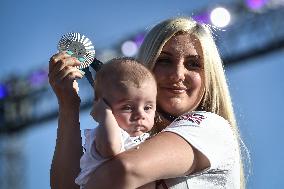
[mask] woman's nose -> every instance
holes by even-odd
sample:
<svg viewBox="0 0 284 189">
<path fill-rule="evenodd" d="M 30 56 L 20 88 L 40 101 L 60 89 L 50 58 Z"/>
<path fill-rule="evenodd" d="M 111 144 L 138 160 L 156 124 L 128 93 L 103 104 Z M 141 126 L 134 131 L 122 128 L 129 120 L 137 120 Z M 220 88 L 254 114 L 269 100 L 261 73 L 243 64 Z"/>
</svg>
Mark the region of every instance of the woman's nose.
<svg viewBox="0 0 284 189">
<path fill-rule="evenodd" d="M 185 69 L 183 64 L 179 63 L 173 68 L 173 69 L 170 76 L 170 79 L 176 82 L 182 81 L 185 80 Z"/>
</svg>

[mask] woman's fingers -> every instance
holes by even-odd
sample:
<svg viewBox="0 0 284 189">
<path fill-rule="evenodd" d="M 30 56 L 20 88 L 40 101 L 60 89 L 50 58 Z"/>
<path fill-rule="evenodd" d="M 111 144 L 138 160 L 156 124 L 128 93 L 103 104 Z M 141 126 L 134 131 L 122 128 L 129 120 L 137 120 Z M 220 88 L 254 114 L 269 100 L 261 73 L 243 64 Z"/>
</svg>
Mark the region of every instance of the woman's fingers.
<svg viewBox="0 0 284 189">
<path fill-rule="evenodd" d="M 78 83 L 77 85 L 76 79 L 81 79 L 84 75 L 84 73 L 75 67 L 80 65 L 81 64 L 77 58 L 73 57 L 65 52 L 61 52 L 54 55 L 50 58 L 49 65 L 49 72 L 48 76 L 49 78 L 49 82 L 59 101 L 63 104 L 75 104 L 80 103 L 80 98 L 78 94 L 79 88 Z"/>
<path fill-rule="evenodd" d="M 76 79 L 80 79 L 84 76 L 82 72 L 78 69 L 74 67 L 70 66 L 65 66 L 61 71 L 57 72 L 55 76 L 52 78 L 54 78 L 54 82 L 59 83 L 65 79 L 71 80 L 72 81 Z"/>
<path fill-rule="evenodd" d="M 71 56 L 64 52 L 60 52 L 56 54 L 55 54 L 50 58 L 49 65 L 49 72 L 52 71 L 52 70 L 54 67 L 58 62 L 58 61 L 67 57 L 69 57 Z"/>
<path fill-rule="evenodd" d="M 57 62 L 54 66 L 53 70 L 51 72 L 50 70 L 50 75 L 55 77 L 63 71 L 68 69 L 69 68 L 75 68 L 74 66 L 78 65 L 77 62 L 78 60 L 76 58 L 72 57 L 68 57 L 63 59 L 62 59 Z"/>
<path fill-rule="evenodd" d="M 50 83 L 54 84 L 55 82 L 59 82 L 68 76 L 68 79 L 72 80 L 83 77 L 83 73 L 75 67 L 81 64 L 79 60 L 77 58 L 73 57 L 65 52 L 61 52 L 54 55 L 50 58 L 49 67 L 49 79 Z"/>
<path fill-rule="evenodd" d="M 74 67 L 72 67 L 68 66 L 63 69 L 54 76 L 50 76 L 49 82 L 53 85 L 63 84 L 62 83 L 64 82 L 65 84 L 66 80 L 67 80 L 71 82 L 72 80 L 72 82 L 76 79 L 81 79 L 84 75 L 80 70 Z"/>
<path fill-rule="evenodd" d="M 65 52 L 61 52 L 59 53 L 54 55 L 50 58 L 49 67 L 49 74 L 53 74 L 53 72 L 58 72 L 62 70 L 65 66 L 79 66 L 81 64 L 79 60 L 75 57 L 73 57 Z"/>
</svg>

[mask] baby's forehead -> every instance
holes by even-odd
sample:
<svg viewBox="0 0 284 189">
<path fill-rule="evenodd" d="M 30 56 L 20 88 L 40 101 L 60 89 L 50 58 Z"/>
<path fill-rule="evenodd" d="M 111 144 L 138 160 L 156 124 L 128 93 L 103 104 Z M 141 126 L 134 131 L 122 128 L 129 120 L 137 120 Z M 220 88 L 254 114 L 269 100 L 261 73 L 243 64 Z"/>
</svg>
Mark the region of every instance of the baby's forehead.
<svg viewBox="0 0 284 189">
<path fill-rule="evenodd" d="M 111 90 L 108 90 L 106 95 L 113 99 L 114 101 L 112 102 L 117 102 L 121 103 L 130 102 L 134 104 L 143 102 L 146 103 L 156 103 L 156 101 L 157 89 L 152 87 L 148 87 L 145 85 L 141 87 L 138 87 L 134 85 L 127 85 L 122 86 L 122 85 L 119 87 L 117 87 Z"/>
<path fill-rule="evenodd" d="M 117 80 L 113 82 L 108 85 L 110 87 L 116 88 L 116 90 L 122 90 L 122 91 L 126 89 L 133 88 L 137 88 L 137 89 L 147 86 L 154 86 L 152 85 L 156 86 L 155 81 L 150 79 L 145 79 L 143 80 L 138 81 L 126 80 Z"/>
<path fill-rule="evenodd" d="M 138 82 L 135 82 L 131 80 L 118 80 L 114 82 L 107 84 L 103 89 L 103 93 L 108 94 L 118 95 L 119 94 L 124 95 L 128 95 L 128 93 L 134 94 L 133 93 L 133 91 L 138 91 L 142 94 L 140 95 L 145 95 L 145 93 L 149 93 L 153 95 L 154 97 L 157 92 L 157 86 L 155 80 L 147 79 L 145 79 Z"/>
</svg>

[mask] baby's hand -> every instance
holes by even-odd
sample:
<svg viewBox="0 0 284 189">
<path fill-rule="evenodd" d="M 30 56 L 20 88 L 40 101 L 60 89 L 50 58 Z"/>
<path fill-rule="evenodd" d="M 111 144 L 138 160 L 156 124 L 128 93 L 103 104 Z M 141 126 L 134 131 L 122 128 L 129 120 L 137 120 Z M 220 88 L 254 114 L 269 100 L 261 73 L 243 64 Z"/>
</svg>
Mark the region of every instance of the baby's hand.
<svg viewBox="0 0 284 189">
<path fill-rule="evenodd" d="M 103 121 L 108 114 L 112 114 L 112 110 L 111 110 L 110 106 L 108 106 L 104 99 L 100 98 L 99 99 L 94 101 L 93 106 L 93 107 L 90 114 L 93 118 L 96 121 L 101 124 L 102 124 Z"/>
</svg>

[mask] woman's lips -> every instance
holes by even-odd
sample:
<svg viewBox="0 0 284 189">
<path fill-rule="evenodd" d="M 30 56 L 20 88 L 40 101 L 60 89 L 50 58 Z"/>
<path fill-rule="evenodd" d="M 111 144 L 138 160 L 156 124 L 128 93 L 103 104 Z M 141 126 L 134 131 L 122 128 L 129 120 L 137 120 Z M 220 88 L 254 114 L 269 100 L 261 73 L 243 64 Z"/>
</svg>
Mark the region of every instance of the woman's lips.
<svg viewBox="0 0 284 189">
<path fill-rule="evenodd" d="M 181 94 L 186 93 L 188 89 L 185 87 L 161 87 L 162 90 L 165 90 L 171 93 L 176 94 Z"/>
</svg>

